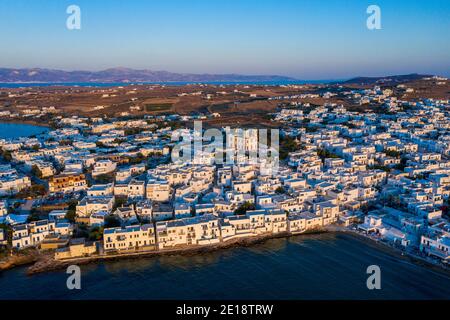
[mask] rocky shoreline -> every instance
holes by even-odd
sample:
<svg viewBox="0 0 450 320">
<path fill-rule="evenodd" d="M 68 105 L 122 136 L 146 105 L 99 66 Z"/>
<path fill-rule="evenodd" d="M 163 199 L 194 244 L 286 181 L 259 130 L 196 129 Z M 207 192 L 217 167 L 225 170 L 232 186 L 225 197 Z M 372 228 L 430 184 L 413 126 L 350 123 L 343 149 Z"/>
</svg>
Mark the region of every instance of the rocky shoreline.
<svg viewBox="0 0 450 320">
<path fill-rule="evenodd" d="M 343 228 L 327 228 L 325 229 L 317 230 L 294 234 L 287 232 L 276 234 L 270 234 L 239 238 L 228 241 L 210 245 L 178 247 L 170 249 L 143 251 L 98 255 L 80 258 L 76 258 L 64 260 L 54 260 L 54 251 L 40 252 L 35 250 L 25 255 L 9 256 L 0 262 L 0 271 L 11 269 L 18 266 L 31 265 L 27 268 L 26 275 L 31 275 L 61 270 L 65 269 L 70 265 L 84 265 L 106 261 L 115 261 L 129 259 L 150 258 L 148 257 L 179 255 L 188 256 L 199 255 L 215 251 L 241 247 L 247 247 L 262 243 L 271 239 L 285 238 L 325 233 L 344 234 L 352 236 L 357 240 L 374 247 L 387 253 L 393 255 L 402 260 L 408 261 L 446 274 L 450 274 L 450 268 L 441 264 L 434 263 L 425 258 L 406 253 L 385 243 L 351 230 Z"/>
<path fill-rule="evenodd" d="M 40 260 L 41 254 L 37 251 L 39 250 L 34 250 L 24 254 L 10 255 L 0 260 L 0 272 L 3 271 L 16 267 L 33 264 Z"/>
<path fill-rule="evenodd" d="M 293 236 L 307 235 L 325 233 L 327 230 L 316 230 L 308 232 L 294 234 L 287 232 L 276 234 L 260 235 L 252 237 L 237 238 L 226 242 L 222 242 L 215 244 L 209 245 L 182 247 L 169 249 L 124 253 L 90 256 L 91 257 L 69 259 L 57 261 L 51 253 L 44 254 L 31 266 L 27 270 L 27 274 L 30 275 L 60 270 L 66 268 L 70 265 L 84 265 L 104 261 L 115 261 L 123 259 L 138 259 L 144 257 L 178 255 L 182 255 L 186 256 L 202 254 L 215 251 L 239 247 L 247 247 L 264 242 L 271 239 L 286 238 Z"/>
</svg>

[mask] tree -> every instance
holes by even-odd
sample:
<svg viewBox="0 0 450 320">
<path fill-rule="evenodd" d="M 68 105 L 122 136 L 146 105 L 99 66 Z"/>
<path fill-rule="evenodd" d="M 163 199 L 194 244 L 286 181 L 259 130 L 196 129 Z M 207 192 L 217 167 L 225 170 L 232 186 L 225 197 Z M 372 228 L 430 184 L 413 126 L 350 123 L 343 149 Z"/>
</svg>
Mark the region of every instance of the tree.
<svg viewBox="0 0 450 320">
<path fill-rule="evenodd" d="M 255 210 L 256 208 L 254 204 L 253 203 L 245 202 L 243 204 L 238 207 L 238 209 L 236 209 L 234 213 L 237 215 L 241 215 L 246 214 L 247 211 Z"/>
<path fill-rule="evenodd" d="M 86 225 L 80 224 L 78 224 L 76 229 L 75 230 L 73 238 L 87 238 L 89 237 L 89 233 L 87 229 Z"/>
<path fill-rule="evenodd" d="M 39 213 L 34 209 L 30 212 L 32 213 L 28 216 L 27 221 L 29 223 L 35 221 L 39 221 L 41 219 Z"/>
<path fill-rule="evenodd" d="M 394 168 L 398 170 L 404 171 L 405 168 L 407 164 L 408 159 L 404 157 L 402 157 L 401 160 L 400 164 L 395 165 L 395 167 Z"/>
<path fill-rule="evenodd" d="M 9 162 L 13 159 L 12 158 L 11 151 L 7 150 L 2 150 L 2 153 L 1 154 L 4 159 L 5 160 Z"/>
<path fill-rule="evenodd" d="M 143 154 L 139 152 L 136 156 L 137 157 L 129 157 L 129 163 L 132 164 L 137 164 L 142 163 L 145 159 L 146 161 L 146 157 Z"/>
<path fill-rule="evenodd" d="M 441 208 L 443 215 L 448 218 L 448 217 L 450 214 L 450 199 L 447 199 L 444 203 L 442 207 Z"/>
<path fill-rule="evenodd" d="M 318 127 L 316 126 L 307 126 L 305 129 L 307 133 L 314 133 L 318 131 Z"/>
<path fill-rule="evenodd" d="M 94 227 L 89 233 L 89 237 L 88 235 L 89 240 L 93 241 L 97 241 L 102 239 L 103 237 L 103 232 L 104 228 L 102 227 Z"/>
<path fill-rule="evenodd" d="M 120 221 L 117 217 L 113 215 L 108 215 L 110 216 L 105 217 L 105 221 L 104 226 L 106 228 L 113 228 L 120 227 L 121 225 Z"/>
<path fill-rule="evenodd" d="M 62 146 L 70 145 L 72 144 L 72 140 L 70 139 L 63 139 L 59 141 L 59 144 Z"/>
<path fill-rule="evenodd" d="M 125 197 L 115 197 L 115 202 L 113 207 L 113 211 L 114 211 L 119 207 L 121 207 L 127 203 L 127 198 Z"/>
<path fill-rule="evenodd" d="M 402 203 L 399 196 L 395 195 L 389 195 L 387 199 L 387 202 L 388 206 L 395 208 L 401 208 L 402 204 Z"/>
<path fill-rule="evenodd" d="M 135 135 L 140 133 L 145 130 L 142 128 L 127 128 L 124 133 L 128 136 L 129 135 Z"/>
<path fill-rule="evenodd" d="M 0 229 L 3 229 L 6 235 L 7 244 L 8 243 L 12 243 L 12 238 L 13 233 L 12 228 L 11 226 L 4 223 L 3 223 L 1 224 L 0 225 Z"/>
<path fill-rule="evenodd" d="M 274 191 L 278 194 L 284 194 L 286 192 L 284 188 L 281 186 L 280 186 Z"/>
<path fill-rule="evenodd" d="M 75 222 L 76 214 L 76 207 L 78 203 L 78 201 L 76 200 L 71 200 L 67 203 L 68 205 L 68 209 L 65 218 L 69 221 L 73 223 Z"/>
<path fill-rule="evenodd" d="M 39 197 L 45 195 L 47 191 L 45 186 L 43 185 L 38 184 L 34 184 L 30 187 L 25 189 L 20 190 L 17 194 L 16 197 L 20 199 L 33 198 Z"/>
<path fill-rule="evenodd" d="M 42 172 L 37 165 L 33 165 L 31 171 L 31 173 L 35 176 L 39 178 L 42 178 Z"/>
<path fill-rule="evenodd" d="M 109 148 L 109 146 L 105 145 L 103 142 L 99 141 L 97 141 L 96 144 L 97 147 L 100 148 Z"/>
<path fill-rule="evenodd" d="M 368 168 L 373 170 L 376 169 L 382 170 L 388 173 L 392 170 L 389 167 L 380 165 L 372 165 L 374 166 L 371 166 Z"/>
<path fill-rule="evenodd" d="M 97 183 L 104 184 L 110 183 L 114 181 L 114 175 L 112 174 L 102 174 L 100 175 L 99 175 L 94 178 Z"/>
<path fill-rule="evenodd" d="M 279 155 L 281 160 L 283 160 L 287 158 L 290 152 L 294 152 L 294 151 L 298 150 L 298 145 L 296 141 L 296 140 L 289 136 L 287 136 L 285 137 L 280 139 L 280 150 Z"/>
<path fill-rule="evenodd" d="M 122 138 L 116 138 L 112 141 L 117 144 L 122 144 L 120 143 L 126 142 L 126 139 Z"/>
<path fill-rule="evenodd" d="M 76 218 L 76 211 L 74 210 L 68 210 L 65 216 L 65 220 L 66 218 L 69 222 L 74 223 Z"/>
<path fill-rule="evenodd" d="M 346 122 L 342 124 L 346 125 L 349 129 L 352 129 L 356 128 L 356 125 L 353 123 L 350 122 Z"/>
<path fill-rule="evenodd" d="M 417 180 L 423 180 L 427 177 L 423 174 L 418 174 L 415 176 Z"/>
<path fill-rule="evenodd" d="M 400 158 L 401 154 L 399 151 L 389 150 L 383 150 L 383 151 L 386 155 L 391 157 Z"/>
<path fill-rule="evenodd" d="M 318 155 L 322 160 L 323 161 L 327 158 L 341 158 L 338 155 L 328 151 L 329 150 L 323 149 L 318 149 L 317 153 Z"/>
</svg>

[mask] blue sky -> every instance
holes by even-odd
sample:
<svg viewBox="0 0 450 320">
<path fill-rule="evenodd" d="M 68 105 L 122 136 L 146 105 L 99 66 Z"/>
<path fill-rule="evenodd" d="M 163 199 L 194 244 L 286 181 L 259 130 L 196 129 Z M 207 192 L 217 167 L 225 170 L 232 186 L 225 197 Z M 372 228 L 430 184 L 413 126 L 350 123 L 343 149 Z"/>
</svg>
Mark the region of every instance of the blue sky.
<svg viewBox="0 0 450 320">
<path fill-rule="evenodd" d="M 108 0 L 32 0 L 0 0 L 0 67 L 37 67 L 70 70 L 98 70 L 118 66 L 179 72 L 208 73 L 274 74 L 293 76 L 302 79 L 338 79 L 361 75 L 371 76 L 418 72 L 450 76 L 450 0 L 246 0 Z M 66 7 L 76 3 L 81 9 L 81 30 L 70 31 L 66 27 Z M 381 7 L 382 30 L 371 30 L 366 29 L 367 8 L 371 3 Z"/>
</svg>

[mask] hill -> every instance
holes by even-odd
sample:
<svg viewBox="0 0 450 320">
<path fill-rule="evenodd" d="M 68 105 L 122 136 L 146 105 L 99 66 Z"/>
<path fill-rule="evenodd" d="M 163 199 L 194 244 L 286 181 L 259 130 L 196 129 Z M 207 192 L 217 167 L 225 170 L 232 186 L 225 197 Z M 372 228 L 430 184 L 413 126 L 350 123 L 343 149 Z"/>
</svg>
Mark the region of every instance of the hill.
<svg viewBox="0 0 450 320">
<path fill-rule="evenodd" d="M 378 77 L 358 77 L 342 82 L 343 84 L 366 85 L 373 85 L 377 84 L 382 85 L 394 85 L 422 79 L 426 77 L 431 77 L 431 75 L 424 75 L 413 73 L 415 74 L 402 75 L 398 75 Z"/>
<path fill-rule="evenodd" d="M 0 82 L 53 82 L 57 83 L 70 82 L 161 82 L 173 82 L 177 81 L 184 82 L 212 82 L 216 81 L 220 82 L 257 81 L 290 81 L 295 79 L 288 77 L 273 75 L 250 75 L 228 74 L 201 74 L 175 73 L 164 71 L 140 70 L 125 68 L 113 68 L 101 71 L 66 71 L 50 69 L 30 68 L 19 69 L 5 68 L 0 68 Z"/>
</svg>

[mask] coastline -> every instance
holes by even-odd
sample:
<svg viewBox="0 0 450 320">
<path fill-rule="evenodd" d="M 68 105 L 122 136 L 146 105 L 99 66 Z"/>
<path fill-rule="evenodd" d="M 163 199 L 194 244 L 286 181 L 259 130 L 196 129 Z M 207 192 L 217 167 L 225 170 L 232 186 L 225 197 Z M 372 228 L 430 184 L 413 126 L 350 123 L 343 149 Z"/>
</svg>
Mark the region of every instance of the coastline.
<svg viewBox="0 0 450 320">
<path fill-rule="evenodd" d="M 179 247 L 159 250 L 137 251 L 120 253 L 97 255 L 86 257 L 61 260 L 55 260 L 54 255 L 54 250 L 42 252 L 35 250 L 27 255 L 10 256 L 0 262 L 0 272 L 20 267 L 26 267 L 26 275 L 31 276 L 44 273 L 49 273 L 63 270 L 71 265 L 86 265 L 104 262 L 110 262 L 122 260 L 133 260 L 142 258 L 146 258 L 166 256 L 195 256 L 217 251 L 243 247 L 250 247 L 254 245 L 261 244 L 272 239 L 287 239 L 293 237 L 301 237 L 323 234 L 338 234 L 349 236 L 354 240 L 381 251 L 402 261 L 420 266 L 441 274 L 448 276 L 450 275 L 450 268 L 444 265 L 436 263 L 425 258 L 407 253 L 384 242 L 372 238 L 349 229 L 337 227 L 329 227 L 321 229 L 313 230 L 301 233 L 293 233 L 285 232 L 277 234 L 266 234 L 248 237 L 234 239 L 227 242 L 222 242 L 215 244 L 190 247 Z"/>
<path fill-rule="evenodd" d="M 200 255 L 206 253 L 240 247 L 247 247 L 266 242 L 267 240 L 311 235 L 327 233 L 334 234 L 345 234 L 352 238 L 387 254 L 394 256 L 400 260 L 409 262 L 433 270 L 433 271 L 450 275 L 450 268 L 443 265 L 430 261 L 426 258 L 406 253 L 386 243 L 376 240 L 364 235 L 348 229 L 336 228 L 326 228 L 318 230 L 313 230 L 301 233 L 293 233 L 285 232 L 278 234 L 268 234 L 234 239 L 227 242 L 222 242 L 215 244 L 190 247 L 181 247 L 166 249 L 160 249 L 109 254 L 97 255 L 86 257 L 61 260 L 55 260 L 53 251 L 42 253 L 33 261 L 21 265 L 31 265 L 26 270 L 27 275 L 31 275 L 61 270 L 73 264 L 84 265 L 106 261 L 113 261 L 129 259 L 150 258 L 148 257 L 179 255 L 186 256 Z M 11 268 L 15 267 L 20 265 L 12 265 Z"/>
<path fill-rule="evenodd" d="M 316 234 L 329 233 L 324 229 L 320 230 L 312 230 L 307 232 L 295 234 L 287 232 L 276 234 L 268 234 L 249 237 L 237 238 L 226 242 L 222 242 L 215 244 L 197 246 L 181 247 L 166 249 L 143 251 L 139 251 L 124 253 L 109 254 L 61 260 L 55 260 L 54 255 L 50 252 L 44 254 L 32 265 L 27 270 L 27 275 L 31 275 L 60 270 L 74 264 L 83 265 L 105 261 L 113 261 L 125 259 L 136 259 L 144 257 L 179 255 L 188 256 L 201 254 L 215 251 L 240 247 L 249 247 L 253 245 L 263 243 L 268 240 L 274 239 L 287 238 L 295 236 L 303 236 Z"/>
<path fill-rule="evenodd" d="M 35 249 L 30 252 L 16 255 L 10 255 L 5 257 L 1 260 L 0 261 L 0 272 L 15 268 L 16 267 L 24 266 L 29 265 L 36 263 L 39 259 L 40 255 L 38 251 L 38 250 Z"/>
<path fill-rule="evenodd" d="M 68 278 L 67 267 L 60 270 L 27 275 L 27 267 L 19 267 L 0 274 L 0 282 L 5 289 L 0 296 L 7 299 L 12 299 L 75 300 L 108 300 L 123 299 L 124 295 L 132 300 L 201 299 L 212 297 L 216 299 L 298 299 L 302 300 L 319 299 L 347 299 L 352 300 L 397 299 L 447 299 L 450 295 L 450 276 L 398 259 L 348 234 L 336 234 L 330 233 L 319 234 L 270 240 L 262 243 L 247 247 L 239 247 L 203 253 L 191 253 L 102 261 L 80 265 L 82 290 L 67 290 L 66 283 Z M 370 291 L 366 289 L 366 268 L 373 263 L 381 267 L 382 291 Z M 326 273 L 321 270 L 322 266 L 328 267 Z M 175 287 L 166 284 L 175 283 L 180 284 Z M 270 293 L 266 293 L 268 283 L 270 288 Z"/>
<path fill-rule="evenodd" d="M 10 119 L 0 118 L 0 123 L 11 124 L 21 124 L 30 125 L 47 128 L 50 130 L 52 128 L 47 124 L 34 120 L 28 120 L 14 119 Z"/>
<path fill-rule="evenodd" d="M 450 275 L 450 268 L 442 263 L 438 263 L 417 255 L 410 252 L 405 252 L 399 249 L 392 246 L 388 243 L 374 239 L 369 236 L 347 229 L 341 230 L 332 230 L 328 231 L 338 234 L 344 234 L 352 236 L 353 238 L 366 244 L 372 247 L 382 251 L 388 254 L 392 255 L 401 260 L 410 262 L 419 266 L 425 267 L 434 271 Z"/>
</svg>

